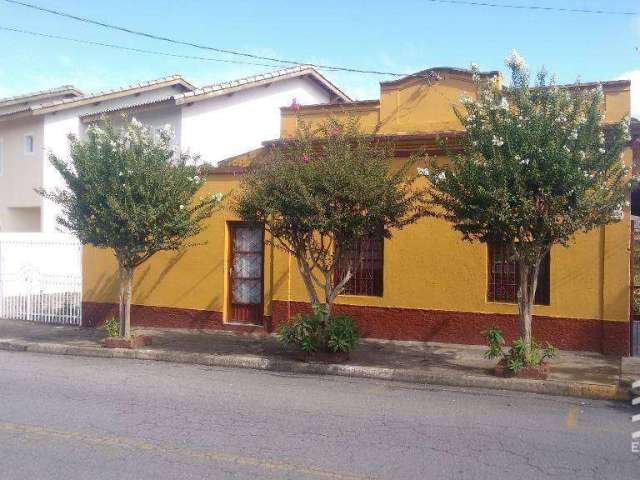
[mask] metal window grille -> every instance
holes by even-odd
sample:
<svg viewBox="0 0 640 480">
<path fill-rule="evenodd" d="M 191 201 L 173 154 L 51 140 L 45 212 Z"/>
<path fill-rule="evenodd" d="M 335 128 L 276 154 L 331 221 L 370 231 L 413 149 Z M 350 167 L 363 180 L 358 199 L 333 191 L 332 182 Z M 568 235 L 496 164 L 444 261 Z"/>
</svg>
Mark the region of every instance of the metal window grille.
<svg viewBox="0 0 640 480">
<path fill-rule="evenodd" d="M 488 244 L 488 292 L 487 296 L 489 301 L 494 302 L 516 303 L 517 299 L 517 295 L 519 286 L 519 269 L 514 257 L 512 250 L 507 246 L 502 244 Z M 535 298 L 535 304 L 546 305 L 550 304 L 550 256 L 548 253 L 542 261 L 538 275 L 538 283 Z"/>
<path fill-rule="evenodd" d="M 348 295 L 377 296 L 382 296 L 383 290 L 384 237 L 380 234 L 374 234 L 362 238 L 354 250 L 350 253 L 352 264 L 352 277 L 347 283 L 342 293 Z M 338 281 L 343 277 L 346 272 L 346 265 L 342 265 L 336 271 L 335 277 Z"/>
</svg>

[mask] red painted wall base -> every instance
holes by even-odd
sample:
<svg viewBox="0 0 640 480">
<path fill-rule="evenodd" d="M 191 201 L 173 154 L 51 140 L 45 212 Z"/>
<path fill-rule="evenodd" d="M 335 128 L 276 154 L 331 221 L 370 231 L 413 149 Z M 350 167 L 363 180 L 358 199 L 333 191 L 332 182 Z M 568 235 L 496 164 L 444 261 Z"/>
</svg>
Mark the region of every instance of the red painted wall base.
<svg viewBox="0 0 640 480">
<path fill-rule="evenodd" d="M 344 305 L 334 305 L 334 312 L 349 315 L 357 321 L 363 337 L 400 340 L 431 341 L 470 344 L 485 344 L 482 332 L 493 326 L 500 328 L 509 342 L 518 336 L 518 324 L 516 315 L 478 313 Z M 629 323 L 605 321 L 594 319 L 589 320 L 535 316 L 533 323 L 533 335 L 541 343 L 549 342 L 561 349 L 599 352 L 607 354 L 628 355 L 630 348 Z M 239 329 L 223 322 L 221 312 L 137 305 L 132 305 L 132 325 L 137 326 L 172 328 L 223 329 Z M 272 301 L 272 318 L 266 317 L 261 331 L 272 332 L 279 324 L 297 313 L 310 312 L 309 304 L 301 302 Z M 100 326 L 109 316 L 117 315 L 118 309 L 117 304 L 83 302 L 83 325 L 88 326 Z"/>
<path fill-rule="evenodd" d="M 482 332 L 494 326 L 500 328 L 509 342 L 518 337 L 518 320 L 516 315 L 444 311 L 346 305 L 334 305 L 334 313 L 348 315 L 356 320 L 363 337 L 400 340 L 434 341 L 439 342 L 471 344 L 486 344 Z M 537 341 L 544 343 L 549 342 L 562 350 L 593 351 L 608 354 L 629 355 L 629 323 L 592 320 L 535 316 L 533 320 L 533 334 Z M 276 329 L 278 322 L 298 313 L 310 312 L 309 304 L 297 302 L 274 301 L 272 305 L 274 325 Z"/>
<path fill-rule="evenodd" d="M 132 326 L 147 327 L 174 328 L 209 329 L 222 329 L 223 325 L 221 312 L 139 305 L 133 304 L 131 308 Z M 102 325 L 104 321 L 111 317 L 118 316 L 118 305 L 110 303 L 83 302 L 83 326 L 96 327 Z"/>
</svg>

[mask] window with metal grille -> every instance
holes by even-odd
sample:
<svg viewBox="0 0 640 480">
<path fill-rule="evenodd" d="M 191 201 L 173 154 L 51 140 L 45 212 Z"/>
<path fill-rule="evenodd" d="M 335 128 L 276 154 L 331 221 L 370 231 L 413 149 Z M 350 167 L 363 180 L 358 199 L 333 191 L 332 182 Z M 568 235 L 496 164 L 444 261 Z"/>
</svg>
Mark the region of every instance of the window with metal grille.
<svg viewBox="0 0 640 480">
<path fill-rule="evenodd" d="M 350 253 L 352 261 L 352 275 L 341 294 L 346 295 L 382 296 L 383 292 L 383 260 L 384 238 L 382 234 L 373 234 L 362 238 L 354 250 Z M 341 265 L 336 269 L 334 278 L 338 281 L 343 278 L 346 271 L 346 265 Z"/>
<path fill-rule="evenodd" d="M 517 300 L 517 296 L 519 285 L 519 269 L 512 252 L 508 246 L 500 244 L 488 244 L 488 301 L 497 302 L 515 303 Z M 542 261 L 540 267 L 538 275 L 538 283 L 534 303 L 540 305 L 549 305 L 550 301 L 550 254 L 547 254 Z"/>
</svg>

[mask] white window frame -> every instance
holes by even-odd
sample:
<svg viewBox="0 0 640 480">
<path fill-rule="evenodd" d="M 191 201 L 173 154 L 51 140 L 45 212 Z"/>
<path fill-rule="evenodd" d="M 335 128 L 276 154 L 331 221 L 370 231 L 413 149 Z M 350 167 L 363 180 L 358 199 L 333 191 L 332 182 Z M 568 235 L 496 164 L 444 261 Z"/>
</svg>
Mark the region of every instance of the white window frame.
<svg viewBox="0 0 640 480">
<path fill-rule="evenodd" d="M 35 153 L 35 134 L 33 133 L 26 133 L 23 137 L 23 149 L 24 155 L 34 155 Z M 32 150 L 30 151 L 27 150 L 27 140 L 28 136 L 32 138 Z"/>
<path fill-rule="evenodd" d="M 0 177 L 3 176 L 4 170 L 4 141 L 2 137 L 0 137 Z"/>
</svg>

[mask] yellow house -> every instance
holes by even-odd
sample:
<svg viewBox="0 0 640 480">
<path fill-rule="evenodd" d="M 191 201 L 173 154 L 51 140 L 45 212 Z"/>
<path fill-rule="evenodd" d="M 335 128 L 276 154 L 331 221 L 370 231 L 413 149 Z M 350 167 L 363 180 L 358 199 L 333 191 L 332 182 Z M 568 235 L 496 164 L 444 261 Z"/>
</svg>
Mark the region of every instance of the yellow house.
<svg viewBox="0 0 640 480">
<path fill-rule="evenodd" d="M 396 233 L 391 239 L 382 241 L 368 240 L 364 247 L 366 259 L 343 295 L 337 301 L 336 310 L 356 317 L 364 337 L 483 344 L 482 330 L 496 324 L 512 339 L 517 333 L 515 294 L 517 287 L 513 264 L 500 255 L 499 247 L 466 242 L 444 220 L 427 218 Z M 132 315 L 134 325 L 272 331 L 281 321 L 309 307 L 306 293 L 292 257 L 264 242 L 263 230 L 238 222 L 228 208 L 214 215 L 199 239 L 207 243 L 181 252 L 160 253 L 138 269 L 135 276 Z M 562 349 L 585 350 L 628 355 L 630 346 L 630 212 L 626 210 L 623 221 L 577 235 L 570 248 L 555 246 L 541 275 L 534 321 L 534 336 L 541 341 L 549 341 Z M 379 134 L 393 142 L 399 159 L 425 147 L 432 155 L 443 155 L 436 140 L 440 137 L 456 138 L 463 130 L 452 109 L 463 93 L 475 94 L 471 71 L 451 68 L 436 68 L 394 81 L 381 83 L 379 100 L 283 108 L 281 114 L 281 138 L 293 135 L 299 118 L 311 123 L 335 116 L 356 115 L 365 129 L 380 124 Z M 112 252 L 85 247 L 83 263 L 84 324 L 96 325 L 117 311 L 118 294 L 116 265 Z M 628 81 L 603 82 L 605 97 L 605 122 L 614 122 L 630 115 L 630 85 Z M 241 158 L 209 170 L 202 193 L 234 191 L 244 170 Z M 499 72 L 483 72 L 483 77 L 501 80 Z M 631 165 L 631 148 L 625 152 L 624 163 Z M 260 152 L 250 152 L 249 159 Z"/>
</svg>

